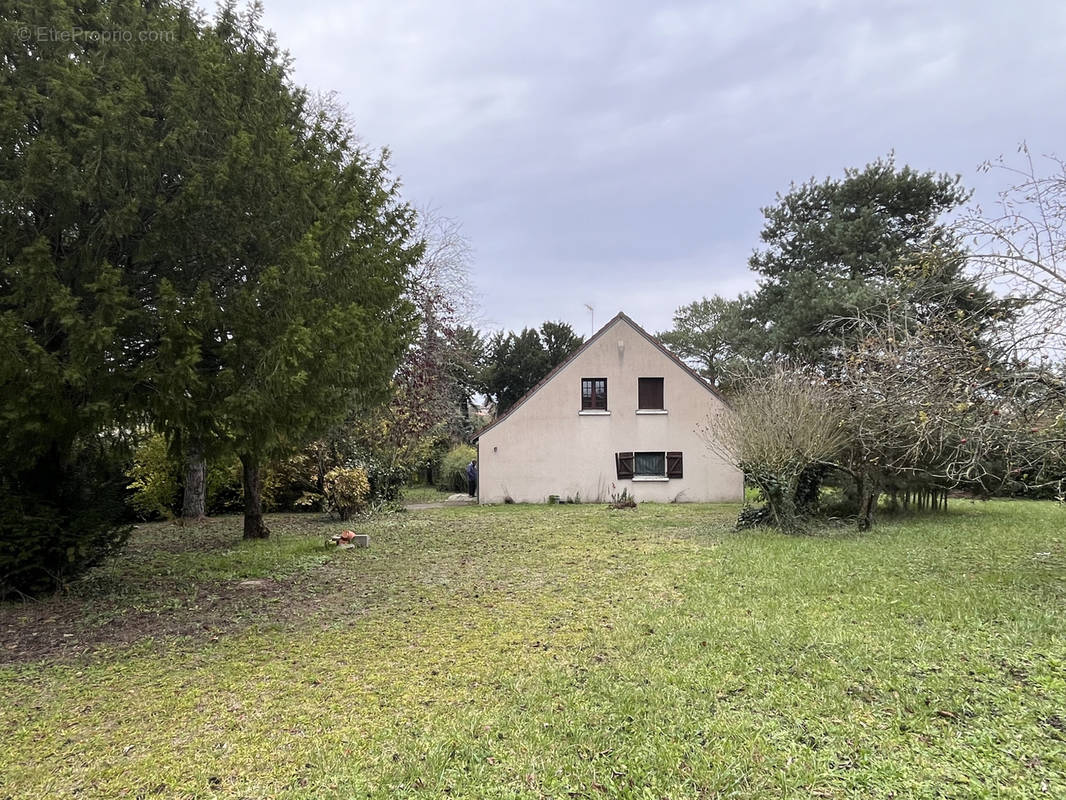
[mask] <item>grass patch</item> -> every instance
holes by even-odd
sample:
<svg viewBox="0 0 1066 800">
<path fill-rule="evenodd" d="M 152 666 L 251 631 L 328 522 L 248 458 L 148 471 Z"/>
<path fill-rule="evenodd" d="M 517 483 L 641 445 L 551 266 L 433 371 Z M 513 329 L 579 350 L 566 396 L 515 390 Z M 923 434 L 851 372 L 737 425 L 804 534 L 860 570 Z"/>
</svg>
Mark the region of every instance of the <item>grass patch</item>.
<svg viewBox="0 0 1066 800">
<path fill-rule="evenodd" d="M 320 542 L 339 526 L 295 516 L 271 518 L 276 541 L 239 545 L 239 520 L 220 520 L 180 537 L 175 526 L 142 526 L 129 554 L 54 601 L 0 608 L 0 630 L 11 662 L 0 668 L 0 796 L 23 797 L 691 797 L 1049 797 L 1066 793 L 1066 553 L 1062 510 L 1051 503 L 953 503 L 949 513 L 888 523 L 872 534 L 787 537 L 767 531 L 732 533 L 736 506 L 643 505 L 634 511 L 607 511 L 602 505 L 463 507 L 394 515 L 362 526 L 372 537 L 370 550 L 326 551 Z M 166 626 L 207 616 L 208 627 Z"/>
<path fill-rule="evenodd" d="M 438 489 L 437 487 L 428 485 L 419 485 L 417 486 L 405 486 L 402 490 L 402 501 L 405 503 L 421 503 L 444 502 L 455 491 Z"/>
</svg>

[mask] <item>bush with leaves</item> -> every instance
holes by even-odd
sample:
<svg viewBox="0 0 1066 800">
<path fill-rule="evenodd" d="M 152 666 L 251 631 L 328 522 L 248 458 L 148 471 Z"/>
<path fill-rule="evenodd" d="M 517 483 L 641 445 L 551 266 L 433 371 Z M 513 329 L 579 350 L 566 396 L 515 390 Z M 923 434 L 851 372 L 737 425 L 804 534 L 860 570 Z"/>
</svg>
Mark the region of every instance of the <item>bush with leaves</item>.
<svg viewBox="0 0 1066 800">
<path fill-rule="evenodd" d="M 182 464 L 173 454 L 164 435 L 156 433 L 145 438 L 134 451 L 133 464 L 126 473 L 130 481 L 127 487 L 133 492 L 128 503 L 140 519 L 171 519 L 180 505 L 182 486 Z"/>
<path fill-rule="evenodd" d="M 323 480 L 325 504 L 328 511 L 343 520 L 348 520 L 356 514 L 366 510 L 371 496 L 370 485 L 367 473 L 364 469 L 357 467 L 350 468 L 335 468 L 326 473 Z"/>
<path fill-rule="evenodd" d="M 239 460 L 232 458 L 208 462 L 206 488 L 206 507 L 208 515 L 212 516 L 243 513 L 244 507 L 244 495 L 241 464 Z M 261 501 L 264 511 L 289 510 L 294 504 L 295 497 L 291 494 L 287 475 L 283 468 L 277 464 L 270 464 L 262 469 Z"/>
<path fill-rule="evenodd" d="M 471 461 L 477 458 L 477 450 L 473 447 L 465 444 L 454 447 L 447 453 L 442 461 L 439 475 L 438 488 L 456 491 L 466 491 L 468 487 L 466 468 Z"/>
</svg>

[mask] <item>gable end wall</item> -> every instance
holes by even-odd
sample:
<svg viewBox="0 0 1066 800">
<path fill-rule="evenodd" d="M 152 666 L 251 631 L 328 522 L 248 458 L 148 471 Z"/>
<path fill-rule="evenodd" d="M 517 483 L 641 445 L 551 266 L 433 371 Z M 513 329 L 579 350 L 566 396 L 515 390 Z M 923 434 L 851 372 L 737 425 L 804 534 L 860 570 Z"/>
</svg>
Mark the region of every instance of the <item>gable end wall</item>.
<svg viewBox="0 0 1066 800">
<path fill-rule="evenodd" d="M 480 503 L 502 503 L 508 496 L 516 502 L 544 503 L 551 494 L 589 501 L 605 501 L 625 488 L 640 501 L 669 502 L 741 501 L 743 497 L 743 478 L 741 472 L 709 451 L 696 429 L 712 411 L 722 408 L 722 402 L 624 319 L 619 318 L 510 414 L 479 438 Z M 680 451 L 684 454 L 684 478 L 664 481 L 619 480 L 616 476 L 615 452 Z M 580 379 L 607 377 L 609 416 L 581 415 Z M 665 414 L 638 414 L 638 377 L 663 377 Z"/>
</svg>

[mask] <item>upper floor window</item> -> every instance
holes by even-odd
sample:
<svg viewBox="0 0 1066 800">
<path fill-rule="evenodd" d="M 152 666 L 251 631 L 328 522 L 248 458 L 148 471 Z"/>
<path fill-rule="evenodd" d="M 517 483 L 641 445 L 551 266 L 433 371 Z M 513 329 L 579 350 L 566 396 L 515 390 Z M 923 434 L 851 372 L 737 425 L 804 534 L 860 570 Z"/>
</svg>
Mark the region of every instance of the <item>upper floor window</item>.
<svg viewBox="0 0 1066 800">
<path fill-rule="evenodd" d="M 607 410 L 607 378 L 582 378 L 581 383 L 581 410 Z"/>
<path fill-rule="evenodd" d="M 640 377 L 638 381 L 638 410 L 664 410 L 664 379 L 660 377 Z"/>
</svg>

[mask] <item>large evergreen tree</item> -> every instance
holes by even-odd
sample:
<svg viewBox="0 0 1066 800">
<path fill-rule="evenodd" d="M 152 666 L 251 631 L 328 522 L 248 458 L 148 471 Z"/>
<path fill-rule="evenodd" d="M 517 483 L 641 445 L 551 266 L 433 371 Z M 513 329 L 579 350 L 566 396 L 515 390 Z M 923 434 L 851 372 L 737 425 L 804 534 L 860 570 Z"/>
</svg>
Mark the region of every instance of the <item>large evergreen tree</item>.
<svg viewBox="0 0 1066 800">
<path fill-rule="evenodd" d="M 381 394 L 404 347 L 411 316 L 401 296 L 418 249 L 411 244 L 412 213 L 399 201 L 384 160 L 358 149 L 347 126 L 327 114 L 314 114 L 290 77 L 288 63 L 259 21 L 257 6 L 243 14 L 227 3 L 210 26 L 185 2 L 119 3 L 15 1 L 5 30 L 0 71 L 0 212 L 3 216 L 0 274 L 0 430 L 6 445 L 0 457 L 0 592 L 39 588 L 93 562 L 122 541 L 120 482 L 101 479 L 122 473 L 108 465 L 122 432 L 149 420 L 191 450 L 239 453 L 247 468 L 250 535 L 264 535 L 256 488 L 260 460 L 298 446 L 342 416 L 357 398 Z M 17 31 L 132 31 L 133 37 L 18 36 Z"/>
<path fill-rule="evenodd" d="M 0 593 L 40 590 L 96 562 L 123 541 L 121 434 L 133 422 L 148 348 L 146 288 L 159 280 L 162 264 L 148 237 L 159 210 L 167 201 L 172 175 L 159 172 L 156 158 L 167 108 L 155 104 L 153 94 L 197 34 L 196 18 L 178 3 L 78 3 L 60 0 L 46 4 L 25 1 L 9 3 L 0 62 L 0 372 L 0 571 Z M 47 35 L 53 31 L 154 31 L 156 40 Z"/>
<path fill-rule="evenodd" d="M 957 176 L 916 171 L 906 165 L 898 169 L 891 155 L 859 169 L 846 169 L 844 177 L 795 185 L 772 206 L 763 209 L 766 220 L 761 236 L 764 246 L 753 254 L 748 264 L 761 276 L 758 292 L 742 301 L 741 316 L 757 325 L 759 335 L 748 340 L 748 356 L 784 355 L 810 362 L 825 362 L 840 339 L 842 327 L 833 322 L 855 316 L 871 308 L 900 302 L 929 314 L 958 311 L 982 317 L 995 315 L 991 295 L 964 275 L 965 255 L 943 219 L 969 197 Z"/>
<path fill-rule="evenodd" d="M 414 213 L 400 201 L 383 156 L 371 156 L 356 144 L 348 124 L 327 109 L 311 110 L 304 92 L 291 86 L 288 64 L 271 34 L 261 27 L 257 7 L 240 15 L 230 3 L 203 33 L 204 55 L 190 81 L 204 107 L 197 116 L 203 135 L 194 157 L 182 162 L 183 180 L 175 190 L 173 227 L 187 235 L 177 282 L 161 281 L 157 335 L 158 349 L 151 376 L 159 390 L 152 393 L 154 417 L 161 426 L 191 442 L 237 453 L 244 467 L 245 537 L 268 536 L 262 517 L 259 470 L 265 460 L 294 452 L 338 423 L 351 409 L 383 398 L 412 330 L 412 309 L 403 297 L 409 272 L 422 250 L 413 240 Z"/>
</svg>

